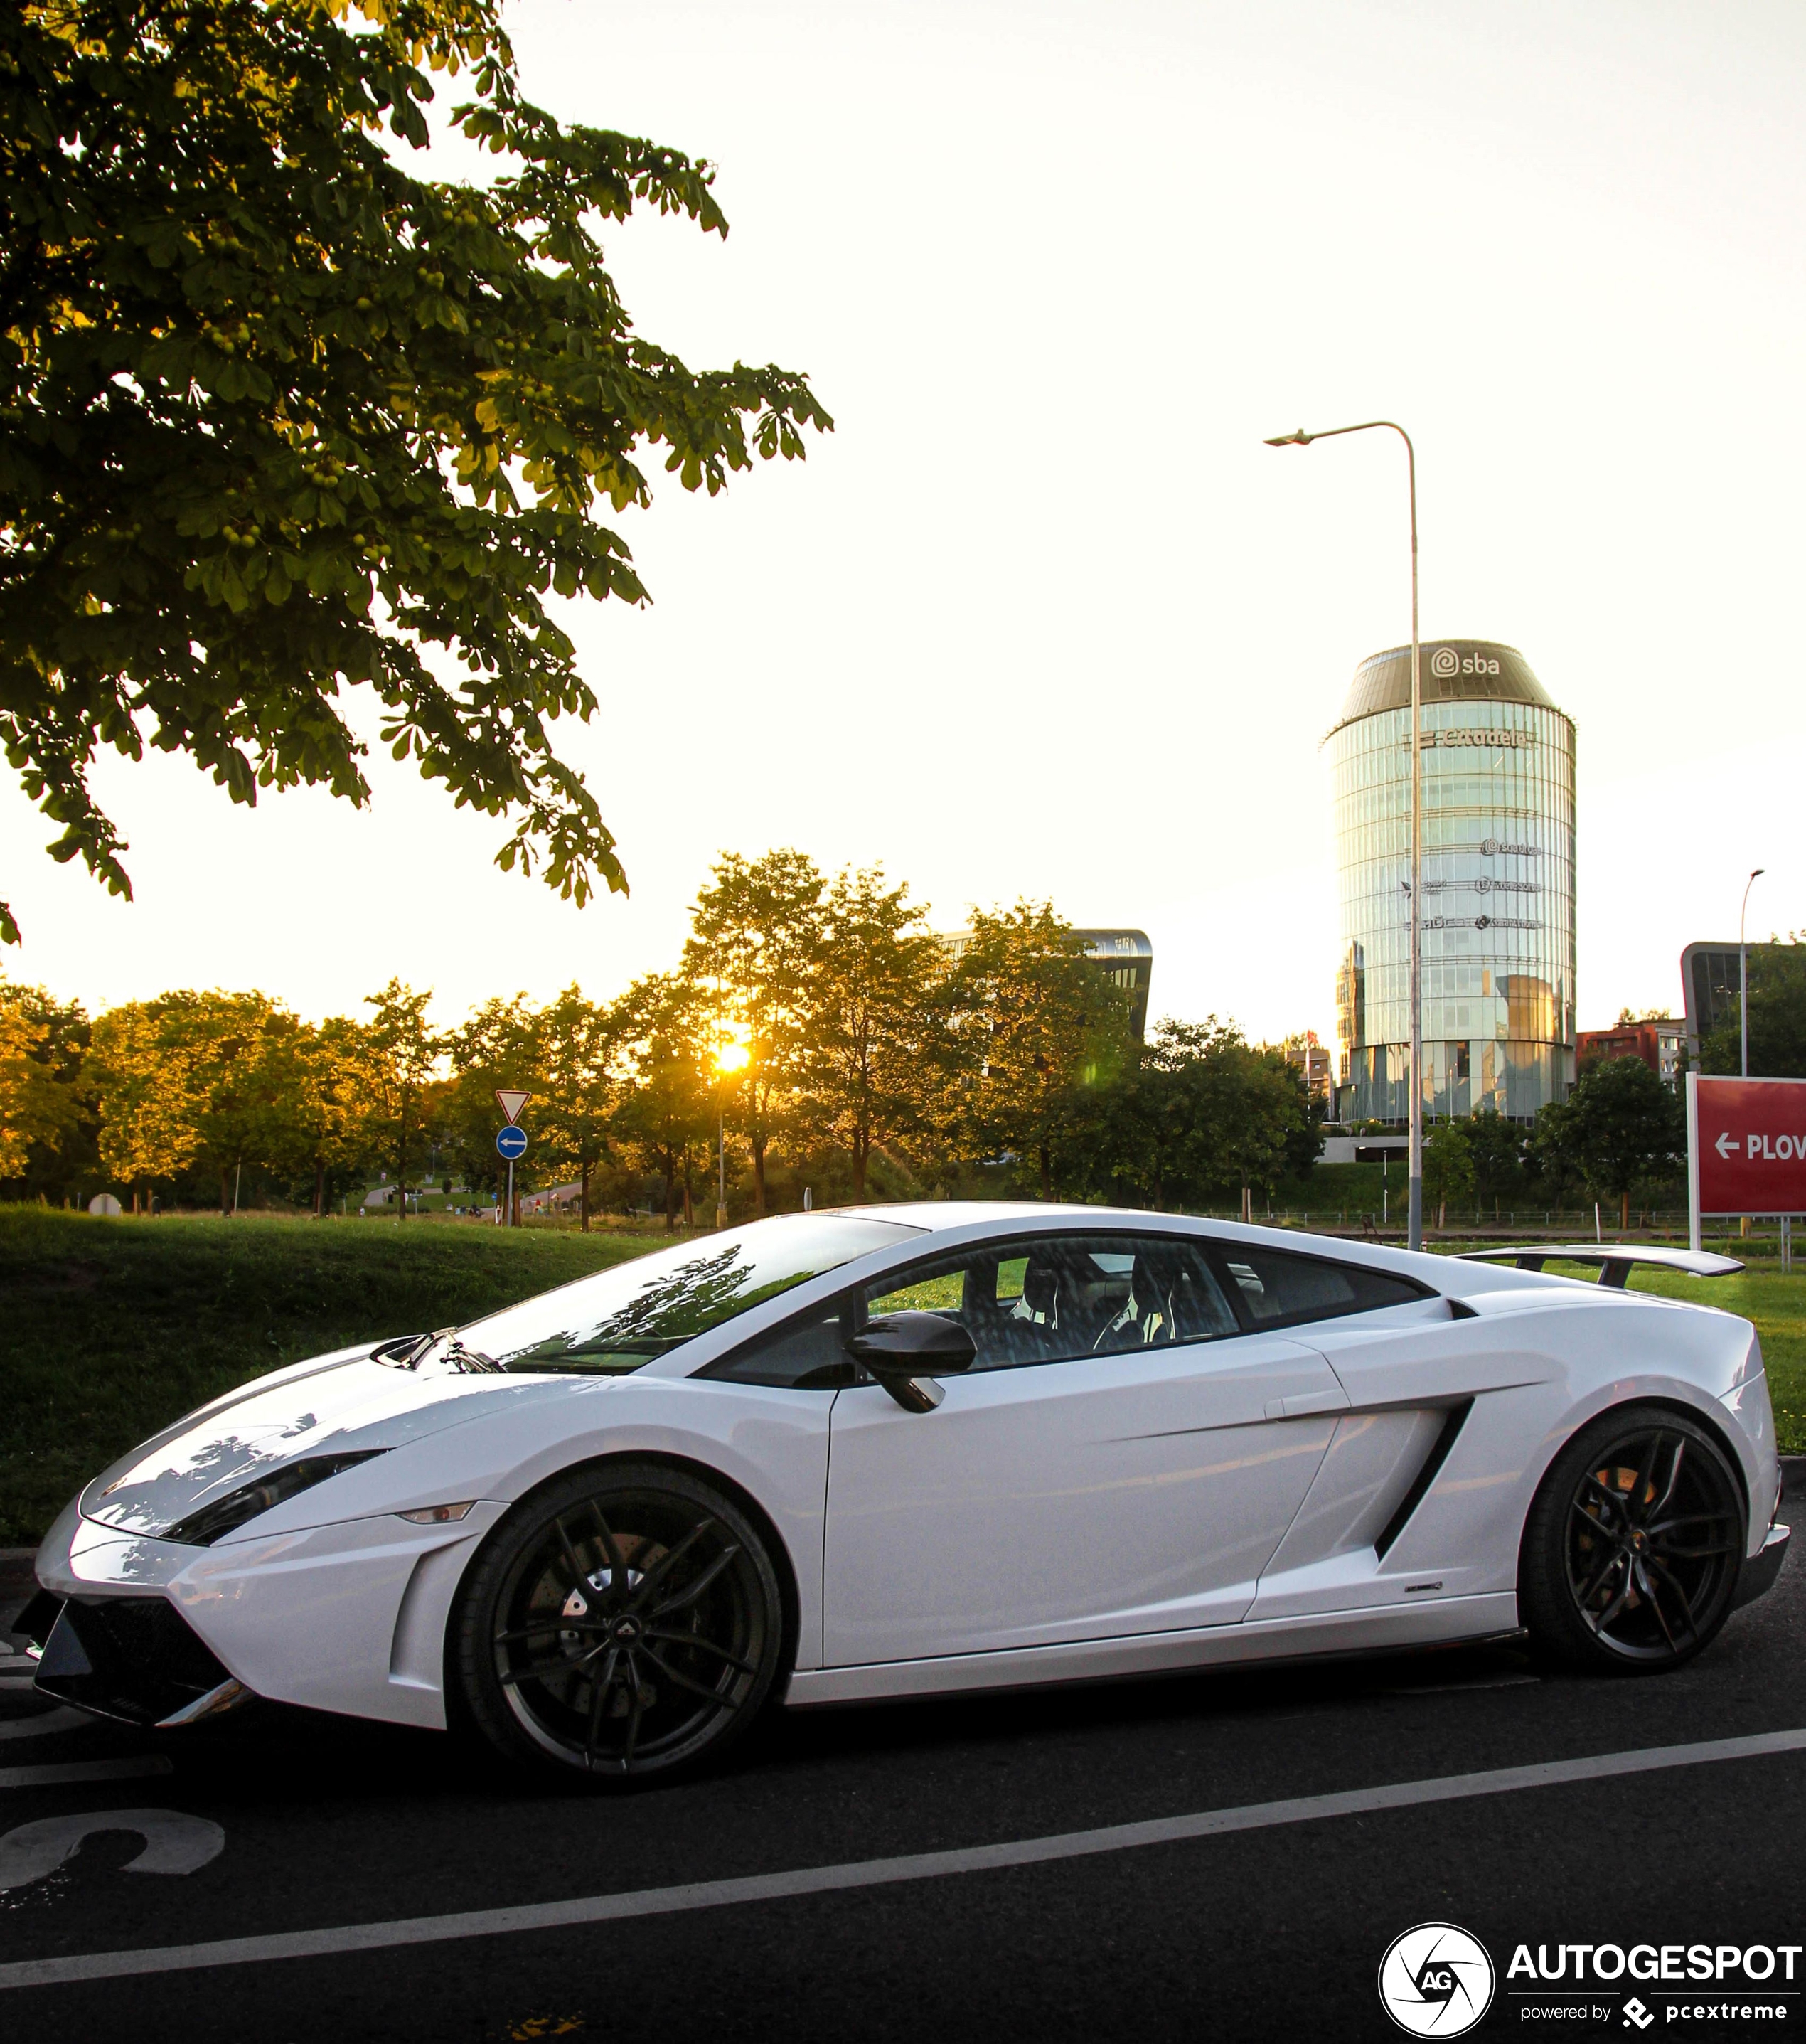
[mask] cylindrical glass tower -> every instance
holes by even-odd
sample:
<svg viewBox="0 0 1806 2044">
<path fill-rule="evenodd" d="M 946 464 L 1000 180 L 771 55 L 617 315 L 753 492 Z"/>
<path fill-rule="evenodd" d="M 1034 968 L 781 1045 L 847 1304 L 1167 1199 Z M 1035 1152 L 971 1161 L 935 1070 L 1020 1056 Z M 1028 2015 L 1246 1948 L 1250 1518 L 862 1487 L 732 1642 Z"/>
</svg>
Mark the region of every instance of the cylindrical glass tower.
<svg viewBox="0 0 1806 2044">
<path fill-rule="evenodd" d="M 1520 1120 L 1563 1096 L 1574 1078 L 1575 993 L 1574 728 L 1512 647 L 1459 640 L 1421 646 L 1423 1107 L 1425 1116 L 1465 1115 L 1488 1107 Z M 1409 647 L 1375 654 L 1359 667 L 1340 719 L 1327 736 L 1333 784 L 1341 946 L 1336 997 L 1340 1054 L 1337 1119 L 1405 1123 L 1409 1113 Z"/>
</svg>

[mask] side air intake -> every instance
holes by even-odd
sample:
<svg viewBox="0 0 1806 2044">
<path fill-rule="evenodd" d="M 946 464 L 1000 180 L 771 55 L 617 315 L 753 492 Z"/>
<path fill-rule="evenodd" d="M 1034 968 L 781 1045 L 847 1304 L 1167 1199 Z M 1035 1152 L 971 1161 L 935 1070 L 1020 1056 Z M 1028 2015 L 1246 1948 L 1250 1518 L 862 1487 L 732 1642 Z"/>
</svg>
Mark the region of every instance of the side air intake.
<svg viewBox="0 0 1806 2044">
<path fill-rule="evenodd" d="M 1382 1559 L 1397 1540 L 1443 1467 L 1473 1406 L 1472 1398 L 1450 1409 L 1413 1481 L 1375 1543 L 1375 1552 Z"/>
</svg>

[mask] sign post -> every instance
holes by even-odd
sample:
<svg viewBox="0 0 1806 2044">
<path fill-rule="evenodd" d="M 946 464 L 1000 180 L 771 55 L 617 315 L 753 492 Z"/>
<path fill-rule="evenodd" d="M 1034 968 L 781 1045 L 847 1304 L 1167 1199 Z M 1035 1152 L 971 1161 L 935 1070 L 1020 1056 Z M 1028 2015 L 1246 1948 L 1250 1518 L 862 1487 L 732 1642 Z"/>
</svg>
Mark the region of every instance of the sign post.
<svg viewBox="0 0 1806 2044">
<path fill-rule="evenodd" d="M 524 1154 L 529 1144 L 526 1132 L 518 1126 L 518 1116 L 533 1096 L 524 1090 L 497 1088 L 494 1093 L 505 1117 L 504 1127 L 497 1133 L 497 1151 L 508 1162 L 507 1226 L 518 1225 L 514 1186 L 516 1160 Z"/>
<path fill-rule="evenodd" d="M 1690 1247 L 1701 1249 L 1702 1218 L 1777 1216 L 1783 1220 L 1785 1253 L 1790 1247 L 1790 1216 L 1806 1211 L 1806 1079 L 1722 1078 L 1689 1071 L 1686 1079 Z"/>
</svg>

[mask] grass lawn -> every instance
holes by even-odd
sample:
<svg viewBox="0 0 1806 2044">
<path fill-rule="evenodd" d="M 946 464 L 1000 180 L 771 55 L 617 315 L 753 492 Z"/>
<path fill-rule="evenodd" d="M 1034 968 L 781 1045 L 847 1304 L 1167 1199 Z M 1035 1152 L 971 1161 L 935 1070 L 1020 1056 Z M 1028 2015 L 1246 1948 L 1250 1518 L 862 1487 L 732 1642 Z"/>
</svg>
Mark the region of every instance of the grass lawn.
<svg viewBox="0 0 1806 2044">
<path fill-rule="evenodd" d="M 162 1426 L 236 1384 L 292 1361 L 357 1341 L 457 1324 L 659 1245 L 665 1238 L 616 1231 L 579 1232 L 389 1218 L 324 1223 L 266 1218 L 114 1220 L 31 1207 L 0 1209 L 0 1546 L 35 1543 L 69 1498 L 101 1468 Z"/>
</svg>

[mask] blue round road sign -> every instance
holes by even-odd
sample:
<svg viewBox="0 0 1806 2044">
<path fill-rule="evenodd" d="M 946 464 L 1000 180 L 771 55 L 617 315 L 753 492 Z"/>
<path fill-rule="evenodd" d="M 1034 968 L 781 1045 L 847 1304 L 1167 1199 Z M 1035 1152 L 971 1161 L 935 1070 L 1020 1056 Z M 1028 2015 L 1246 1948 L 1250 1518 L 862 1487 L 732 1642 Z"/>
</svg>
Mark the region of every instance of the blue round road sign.
<svg viewBox="0 0 1806 2044">
<path fill-rule="evenodd" d="M 526 1151 L 529 1143 L 527 1132 L 517 1125 L 509 1124 L 498 1131 L 496 1139 L 496 1149 L 502 1157 L 511 1161 L 520 1158 Z"/>
</svg>

